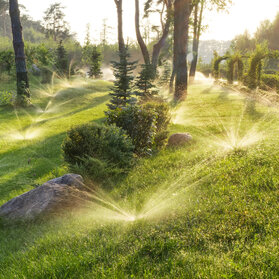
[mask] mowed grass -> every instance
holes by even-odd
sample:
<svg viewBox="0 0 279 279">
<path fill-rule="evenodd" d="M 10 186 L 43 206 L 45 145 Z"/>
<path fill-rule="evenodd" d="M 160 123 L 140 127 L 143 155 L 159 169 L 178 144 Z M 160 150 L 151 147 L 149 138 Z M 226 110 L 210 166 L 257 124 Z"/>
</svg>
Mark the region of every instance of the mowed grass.
<svg viewBox="0 0 279 279">
<path fill-rule="evenodd" d="M 72 212 L 46 220 L 17 224 L 0 223 L 0 278 L 279 278 L 278 250 L 279 226 L 279 176 L 278 113 L 276 109 L 263 106 L 234 93 L 208 84 L 191 85 L 187 101 L 173 108 L 173 122 L 169 132 L 190 132 L 194 139 L 193 144 L 177 149 L 165 149 L 152 157 L 139 160 L 137 166 L 120 181 L 104 186 L 104 199 L 114 202 L 122 210 L 135 217 L 135 221 L 111 219 L 110 212 L 97 211 L 93 203 L 82 211 Z M 68 172 L 62 157 L 61 144 L 67 130 L 75 125 L 93 121 L 103 121 L 110 83 L 101 81 L 91 82 L 77 79 L 70 82 L 61 81 L 50 88 L 32 88 L 34 108 L 15 112 L 12 108 L 1 108 L 0 115 L 1 122 L 0 133 L 1 142 L 0 159 L 0 204 L 52 178 Z"/>
</svg>

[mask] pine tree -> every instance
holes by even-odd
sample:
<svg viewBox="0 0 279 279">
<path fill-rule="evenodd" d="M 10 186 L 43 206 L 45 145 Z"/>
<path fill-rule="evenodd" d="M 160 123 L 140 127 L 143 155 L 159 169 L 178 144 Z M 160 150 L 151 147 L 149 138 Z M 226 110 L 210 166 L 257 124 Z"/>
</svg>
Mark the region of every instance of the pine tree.
<svg viewBox="0 0 279 279">
<path fill-rule="evenodd" d="M 89 73 L 89 77 L 94 78 L 99 78 L 102 76 L 101 65 L 102 60 L 101 53 L 98 49 L 97 46 L 92 46 L 90 54 L 89 61 L 90 69 L 88 75 Z"/>
<path fill-rule="evenodd" d="M 161 75 L 159 83 L 162 86 L 168 86 L 168 83 L 169 85 L 172 69 L 171 64 L 167 61 L 164 62 L 164 63 L 162 75 Z"/>
<path fill-rule="evenodd" d="M 158 94 L 158 90 L 157 92 L 156 87 L 153 83 L 154 79 L 154 70 L 153 65 L 149 64 L 143 64 L 142 66 L 141 64 L 142 70 L 137 79 L 135 84 L 137 89 L 137 95 L 141 97 L 144 100 L 148 100 L 153 98 L 154 96 Z"/>
<path fill-rule="evenodd" d="M 65 15 L 63 11 L 66 7 L 63 7 L 61 3 L 53 3 L 55 4 L 51 4 L 49 8 L 45 11 L 45 15 L 43 19 L 44 30 L 47 37 L 48 38 L 53 38 L 54 41 L 62 40 L 70 37 L 71 36 L 69 28 L 69 24 L 65 21 Z"/>
<path fill-rule="evenodd" d="M 58 73 L 61 75 L 67 75 L 68 71 L 68 60 L 67 53 L 63 45 L 62 40 L 61 40 L 56 50 L 56 61 L 55 65 Z"/>
<path fill-rule="evenodd" d="M 120 62 L 113 61 L 112 64 L 114 70 L 114 74 L 115 78 L 114 85 L 110 94 L 112 97 L 110 102 L 108 105 L 109 109 L 113 110 L 127 106 L 129 104 L 134 104 L 136 99 L 132 97 L 133 93 L 131 90 L 131 84 L 134 78 L 132 74 L 133 71 L 136 67 L 136 62 L 129 62 L 130 54 L 129 56 L 127 46 L 123 51 L 119 53 Z"/>
</svg>

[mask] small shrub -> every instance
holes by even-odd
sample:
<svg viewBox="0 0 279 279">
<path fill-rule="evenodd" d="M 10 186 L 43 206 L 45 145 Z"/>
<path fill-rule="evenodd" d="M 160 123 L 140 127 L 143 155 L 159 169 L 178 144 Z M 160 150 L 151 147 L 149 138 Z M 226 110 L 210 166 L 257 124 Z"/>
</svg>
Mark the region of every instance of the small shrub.
<svg viewBox="0 0 279 279">
<path fill-rule="evenodd" d="M 115 126 L 102 126 L 95 124 L 88 124 L 72 128 L 68 133 L 62 145 L 65 161 L 69 163 L 73 167 L 78 167 L 83 168 L 85 172 L 95 179 L 101 180 L 107 176 L 117 172 L 118 173 L 132 166 L 134 157 L 133 153 L 134 147 L 131 140 L 122 129 Z"/>
<path fill-rule="evenodd" d="M 122 109 L 120 108 L 112 110 L 106 112 L 108 124 L 114 124 L 118 127 L 124 129 L 131 138 L 133 143 L 135 147 L 135 153 L 138 155 L 152 155 L 152 148 L 156 134 L 156 128 L 157 112 L 146 109 L 137 105 L 130 105 Z"/>
</svg>

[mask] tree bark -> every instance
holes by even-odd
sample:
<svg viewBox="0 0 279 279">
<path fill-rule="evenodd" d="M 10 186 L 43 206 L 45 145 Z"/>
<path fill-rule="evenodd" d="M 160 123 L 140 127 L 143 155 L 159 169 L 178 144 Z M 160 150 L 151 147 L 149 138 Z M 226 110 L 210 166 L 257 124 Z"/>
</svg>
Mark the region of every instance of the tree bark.
<svg viewBox="0 0 279 279">
<path fill-rule="evenodd" d="M 168 0 L 166 6 L 167 4 L 167 11 L 168 15 L 167 16 L 167 20 L 165 24 L 164 25 L 161 18 L 161 23 L 163 30 L 161 38 L 158 41 L 153 47 L 152 60 L 152 64 L 155 72 L 158 64 L 158 61 L 161 50 L 165 44 L 167 38 L 169 33 L 171 20 L 170 18 L 170 14 L 172 6 L 172 0 Z"/>
<path fill-rule="evenodd" d="M 28 76 L 26 64 L 26 60 L 24 50 L 24 45 L 22 33 L 22 27 L 20 19 L 20 13 L 18 4 L 18 0 L 9 0 L 9 9 L 11 20 L 13 39 L 13 44 L 15 56 L 16 71 L 17 79 L 17 95 L 18 105 L 22 105 L 27 102 L 29 102 L 30 97 Z"/>
<path fill-rule="evenodd" d="M 176 71 L 174 63 L 173 62 L 173 66 L 172 73 L 170 78 L 169 89 L 169 93 L 173 93 L 174 81 L 175 81 Z"/>
<path fill-rule="evenodd" d="M 122 4 L 122 0 L 114 0 L 117 8 L 118 22 L 118 36 L 119 52 L 122 53 L 125 51 L 125 44 L 123 34 L 123 15 Z"/>
<path fill-rule="evenodd" d="M 192 0 L 175 0 L 174 5 L 174 51 L 175 85 L 175 90 L 174 97 L 175 101 L 181 101 L 186 99 L 187 93 L 188 82 L 187 63 L 187 57 L 189 24 L 189 20 L 192 9 Z"/>
<path fill-rule="evenodd" d="M 196 4 L 195 9 L 194 27 L 193 42 L 193 46 L 192 51 L 193 55 L 193 59 L 191 63 L 190 72 L 189 77 L 190 75 L 190 81 L 194 81 L 197 66 L 198 58 L 198 54 L 199 46 L 201 31 L 202 21 L 204 6 L 204 0 L 201 0 L 201 7 L 199 12 L 199 4 Z"/>
<path fill-rule="evenodd" d="M 139 0 L 135 0 L 135 22 L 136 34 L 137 40 L 141 49 L 142 54 L 144 59 L 145 64 L 148 65 L 150 64 L 150 56 L 146 45 L 142 37 L 140 29 L 140 22 L 139 24 L 140 17 L 139 4 Z"/>
</svg>

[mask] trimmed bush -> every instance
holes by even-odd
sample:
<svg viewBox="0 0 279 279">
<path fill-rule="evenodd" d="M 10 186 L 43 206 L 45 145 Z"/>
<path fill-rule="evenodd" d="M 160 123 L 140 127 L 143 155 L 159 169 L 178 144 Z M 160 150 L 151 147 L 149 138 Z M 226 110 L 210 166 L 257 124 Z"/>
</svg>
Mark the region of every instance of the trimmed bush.
<svg viewBox="0 0 279 279">
<path fill-rule="evenodd" d="M 159 103 L 154 102 L 150 102 L 143 105 L 144 109 L 154 112 L 157 114 L 156 121 L 156 134 L 154 140 L 154 146 L 157 150 L 158 149 L 162 148 L 167 142 L 168 134 L 168 126 L 170 122 L 171 118 L 170 109 L 168 104 L 163 102 Z"/>
<path fill-rule="evenodd" d="M 135 153 L 138 155 L 151 155 L 155 137 L 156 135 L 156 128 L 157 112 L 145 109 L 137 105 L 130 105 L 122 109 L 120 108 L 112 110 L 106 112 L 108 124 L 114 124 L 118 127 L 124 129 L 131 138 L 133 143 L 135 147 Z"/>
<path fill-rule="evenodd" d="M 118 173 L 132 166 L 134 157 L 133 153 L 134 147 L 131 140 L 122 129 L 115 126 L 103 126 L 92 123 L 93 124 L 87 124 L 73 128 L 69 131 L 62 145 L 62 148 L 65 161 L 69 163 L 72 166 L 77 166 L 84 169 L 92 178 L 101 179 L 116 172 Z"/>
<path fill-rule="evenodd" d="M 107 124 L 113 124 L 124 129 L 131 138 L 135 147 L 135 151 L 137 155 L 151 155 L 154 150 L 161 148 L 165 145 L 168 134 L 167 129 L 168 125 L 170 121 L 170 115 L 169 106 L 165 103 L 147 103 L 141 106 L 136 105 L 132 106 L 129 106 L 125 108 L 107 112 Z"/>
</svg>

